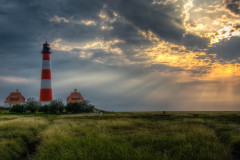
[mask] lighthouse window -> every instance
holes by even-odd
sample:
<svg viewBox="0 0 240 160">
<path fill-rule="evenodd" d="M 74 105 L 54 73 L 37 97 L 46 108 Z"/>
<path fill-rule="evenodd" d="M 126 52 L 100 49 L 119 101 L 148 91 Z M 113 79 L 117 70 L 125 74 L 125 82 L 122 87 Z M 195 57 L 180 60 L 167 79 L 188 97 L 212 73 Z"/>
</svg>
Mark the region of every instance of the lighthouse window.
<svg viewBox="0 0 240 160">
<path fill-rule="evenodd" d="M 19 98 L 11 98 L 11 101 L 15 101 L 19 100 Z"/>
<path fill-rule="evenodd" d="M 72 100 L 80 100 L 80 98 L 72 98 Z"/>
</svg>

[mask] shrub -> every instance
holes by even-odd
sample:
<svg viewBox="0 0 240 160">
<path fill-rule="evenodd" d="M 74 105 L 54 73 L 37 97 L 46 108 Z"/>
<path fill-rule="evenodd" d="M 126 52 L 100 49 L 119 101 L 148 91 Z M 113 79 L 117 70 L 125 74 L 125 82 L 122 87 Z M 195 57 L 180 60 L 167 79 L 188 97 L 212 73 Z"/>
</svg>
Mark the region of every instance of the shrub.
<svg viewBox="0 0 240 160">
<path fill-rule="evenodd" d="M 67 112 L 80 113 L 88 113 L 93 112 L 94 106 L 87 101 L 80 101 L 82 102 L 69 103 L 67 104 L 66 109 Z"/>
<path fill-rule="evenodd" d="M 68 103 L 66 107 L 66 111 L 69 112 L 77 113 L 79 109 L 78 110 L 79 104 L 80 103 Z"/>
<path fill-rule="evenodd" d="M 67 113 L 68 112 L 72 112 L 73 110 L 73 103 L 67 103 L 66 108 Z"/>
<path fill-rule="evenodd" d="M 25 109 L 24 105 L 18 104 L 16 104 L 11 107 L 10 108 L 9 112 L 10 111 L 11 112 L 22 113 L 26 111 L 26 107 Z"/>
<path fill-rule="evenodd" d="M 0 106 L 0 110 L 5 110 L 5 107 Z"/>
<path fill-rule="evenodd" d="M 58 107 L 59 112 L 62 113 L 64 109 L 65 105 L 64 107 L 63 102 L 61 106 L 60 104 Z"/>
<path fill-rule="evenodd" d="M 40 106 L 38 107 L 38 111 L 41 112 L 47 113 L 48 111 L 48 107 L 49 109 L 48 105 L 43 105 L 45 106 Z"/>
<path fill-rule="evenodd" d="M 93 112 L 95 107 L 93 106 L 95 105 L 89 104 L 88 105 L 87 112 Z"/>
<path fill-rule="evenodd" d="M 27 110 L 29 110 L 33 113 L 35 113 L 37 109 L 40 105 L 40 102 L 38 101 L 34 98 L 28 98 L 28 99 L 25 105 Z"/>
<path fill-rule="evenodd" d="M 63 102 L 59 99 L 51 101 L 49 105 L 48 106 L 48 111 L 51 113 L 57 113 L 57 111 L 58 111 L 62 113 L 64 108 L 64 106 Z"/>
</svg>

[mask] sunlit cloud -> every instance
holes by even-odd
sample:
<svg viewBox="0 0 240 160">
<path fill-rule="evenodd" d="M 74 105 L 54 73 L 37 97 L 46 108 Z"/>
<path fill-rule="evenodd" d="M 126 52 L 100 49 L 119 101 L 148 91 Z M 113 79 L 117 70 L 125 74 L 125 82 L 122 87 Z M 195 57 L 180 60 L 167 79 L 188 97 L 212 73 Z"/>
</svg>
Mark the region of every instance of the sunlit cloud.
<svg viewBox="0 0 240 160">
<path fill-rule="evenodd" d="M 107 5 L 104 5 L 103 8 L 98 15 L 100 19 L 101 19 L 105 22 L 113 23 L 114 22 L 118 19 L 116 18 L 119 18 L 119 15 L 114 11 L 112 11 L 112 16 L 110 17 L 105 10 L 107 9 Z"/>
<path fill-rule="evenodd" d="M 101 30 L 112 30 L 114 28 L 111 26 L 101 26 Z"/>
<path fill-rule="evenodd" d="M 96 25 L 96 22 L 92 20 L 85 20 L 87 19 L 81 21 L 82 23 L 83 24 L 88 26 L 91 25 Z"/>
<path fill-rule="evenodd" d="M 51 22 L 55 22 L 59 23 L 64 22 L 65 23 L 69 23 L 69 20 L 68 19 L 64 17 L 60 17 L 56 15 L 50 19 L 48 20 Z"/>
<path fill-rule="evenodd" d="M 187 71 L 194 72 L 188 79 L 189 81 L 196 80 L 213 80 L 220 79 L 224 77 L 240 76 L 240 64 L 236 63 L 232 64 L 231 61 L 221 61 L 217 59 L 215 54 L 207 54 L 205 51 L 201 52 L 193 51 L 189 50 L 183 46 L 170 43 L 159 39 L 155 34 L 150 31 L 147 32 L 139 30 L 139 33 L 143 35 L 146 38 L 153 42 L 153 46 L 141 51 L 151 57 L 152 61 L 151 63 L 158 63 L 165 64 L 176 67 L 180 67 Z"/>
<path fill-rule="evenodd" d="M 240 23 L 240 15 L 238 15 L 234 14 L 227 9 L 225 4 L 224 1 L 215 1 L 211 2 L 207 1 L 207 3 L 200 2 L 192 0 L 187 0 L 189 1 L 184 1 L 183 9 L 184 25 L 185 28 L 187 33 L 189 33 L 197 35 L 201 37 L 208 38 L 210 41 L 210 45 L 221 41 L 224 39 L 229 39 L 234 36 L 240 36 L 240 28 L 238 27 Z"/>
<path fill-rule="evenodd" d="M 166 5 L 170 3 L 175 3 L 179 0 L 153 0 L 152 4 L 154 5 L 158 4 L 156 5 Z"/>
<path fill-rule="evenodd" d="M 79 43 L 74 44 L 66 42 L 67 41 L 62 41 L 62 39 L 58 39 L 51 43 L 51 45 L 53 50 L 64 51 L 66 51 L 74 54 L 78 54 L 80 59 L 81 58 L 86 59 L 90 59 L 91 57 L 91 61 L 102 64 L 106 63 L 110 65 L 112 64 L 115 65 L 123 65 L 129 63 L 130 63 L 122 53 L 122 50 L 114 45 L 121 43 L 124 43 L 124 41 L 116 39 L 115 40 L 105 41 L 101 39 L 96 39 L 93 41 L 77 44 Z M 95 55 L 93 59 L 92 56 Z"/>
<path fill-rule="evenodd" d="M 117 53 L 115 54 L 122 54 L 122 52 L 120 48 L 116 47 L 114 47 L 115 44 L 120 43 L 124 43 L 124 41 L 116 39 L 114 40 L 106 41 L 97 38 L 96 40 L 84 43 L 79 43 L 81 44 L 76 43 L 76 44 L 66 42 L 65 40 L 64 43 L 62 39 L 57 39 L 51 43 L 52 49 L 57 50 L 66 51 L 70 51 L 74 49 L 90 50 L 91 49 L 101 49 L 105 51 Z"/>
</svg>

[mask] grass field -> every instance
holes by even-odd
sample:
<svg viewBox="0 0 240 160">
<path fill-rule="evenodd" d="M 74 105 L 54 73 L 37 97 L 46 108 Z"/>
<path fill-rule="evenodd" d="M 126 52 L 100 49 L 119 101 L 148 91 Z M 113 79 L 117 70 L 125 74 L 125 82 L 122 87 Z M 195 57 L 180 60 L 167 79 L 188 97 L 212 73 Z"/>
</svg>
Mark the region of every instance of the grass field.
<svg viewBox="0 0 240 160">
<path fill-rule="evenodd" d="M 116 160 L 125 159 L 134 160 L 149 159 L 154 160 L 156 159 L 163 160 L 240 160 L 240 112 L 168 112 L 164 115 L 160 112 L 140 112 L 138 113 L 108 113 L 103 115 L 89 114 L 55 115 L 41 115 L 34 116 L 30 114 L 20 115 L 0 115 L 0 160 L 24 159 L 47 160 L 76 160 L 80 159 L 87 160 Z"/>
</svg>

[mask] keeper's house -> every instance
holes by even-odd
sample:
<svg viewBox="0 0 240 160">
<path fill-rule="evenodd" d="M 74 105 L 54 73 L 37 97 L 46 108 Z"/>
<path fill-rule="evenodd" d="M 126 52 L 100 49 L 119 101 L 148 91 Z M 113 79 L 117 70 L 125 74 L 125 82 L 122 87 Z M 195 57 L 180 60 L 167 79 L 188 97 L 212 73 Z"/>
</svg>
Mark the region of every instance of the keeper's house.
<svg viewBox="0 0 240 160">
<path fill-rule="evenodd" d="M 84 101 L 84 100 L 80 92 L 77 92 L 77 89 L 74 89 L 74 92 L 71 92 L 70 96 L 68 96 L 67 101 L 67 103 L 72 103 L 77 102 Z"/>
<path fill-rule="evenodd" d="M 22 96 L 21 91 L 20 93 L 17 89 L 16 92 L 11 92 L 10 94 L 6 99 L 4 103 L 4 106 L 7 108 L 12 106 L 13 105 L 17 104 L 21 104 L 25 103 L 25 98 Z"/>
</svg>

